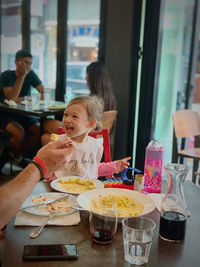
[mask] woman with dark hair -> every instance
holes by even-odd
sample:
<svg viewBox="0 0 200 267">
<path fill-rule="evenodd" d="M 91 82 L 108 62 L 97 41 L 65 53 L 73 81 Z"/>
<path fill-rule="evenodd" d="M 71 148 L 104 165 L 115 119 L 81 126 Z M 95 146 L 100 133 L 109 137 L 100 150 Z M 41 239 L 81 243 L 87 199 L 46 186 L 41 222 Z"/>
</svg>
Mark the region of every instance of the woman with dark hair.
<svg viewBox="0 0 200 267">
<path fill-rule="evenodd" d="M 92 95 L 96 95 L 101 97 L 103 99 L 104 103 L 104 111 L 115 110 L 116 110 L 117 106 L 117 105 L 112 89 L 112 85 L 106 70 L 104 66 L 101 62 L 93 62 L 87 66 L 86 73 L 86 79 L 88 87 L 89 88 Z"/>
</svg>

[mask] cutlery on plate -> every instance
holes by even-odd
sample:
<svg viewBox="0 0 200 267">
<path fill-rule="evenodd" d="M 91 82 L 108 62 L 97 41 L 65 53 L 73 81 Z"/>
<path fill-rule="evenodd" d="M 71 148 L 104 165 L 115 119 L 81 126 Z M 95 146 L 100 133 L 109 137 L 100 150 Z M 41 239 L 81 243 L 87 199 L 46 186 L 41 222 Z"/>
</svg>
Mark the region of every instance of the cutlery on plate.
<svg viewBox="0 0 200 267">
<path fill-rule="evenodd" d="M 68 194 L 64 194 L 64 195 L 58 197 L 58 198 L 46 201 L 36 204 L 31 205 L 24 207 L 20 208 L 20 210 L 24 210 L 30 208 L 37 207 L 43 205 L 49 204 L 57 201 L 60 200 L 70 197 L 69 196 Z"/>
<path fill-rule="evenodd" d="M 35 229 L 35 230 L 31 232 L 29 236 L 31 237 L 29 238 L 35 239 L 33 238 L 37 238 L 44 227 L 48 222 L 48 221 L 56 215 L 58 214 L 54 211 L 51 211 L 48 217 L 42 224 L 43 225 L 41 225 Z"/>
</svg>

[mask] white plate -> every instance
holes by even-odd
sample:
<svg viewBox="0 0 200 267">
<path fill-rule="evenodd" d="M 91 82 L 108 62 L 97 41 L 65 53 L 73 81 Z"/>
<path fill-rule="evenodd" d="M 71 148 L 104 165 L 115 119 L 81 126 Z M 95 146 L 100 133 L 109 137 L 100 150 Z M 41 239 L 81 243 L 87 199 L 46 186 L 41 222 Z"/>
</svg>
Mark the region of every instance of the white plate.
<svg viewBox="0 0 200 267">
<path fill-rule="evenodd" d="M 87 210 L 89 210 L 88 207 L 89 202 L 94 198 L 98 197 L 100 195 L 123 195 L 135 198 L 137 200 L 144 206 L 144 211 L 139 215 L 137 216 L 142 216 L 151 212 L 155 209 L 155 205 L 153 200 L 148 196 L 139 192 L 127 189 L 111 188 L 104 188 L 100 189 L 96 189 L 85 192 L 79 195 L 77 199 L 77 202 L 79 206 Z M 120 220 L 124 218 L 122 217 L 118 217 Z"/>
<path fill-rule="evenodd" d="M 65 109 L 67 105 L 65 104 L 67 103 L 56 101 L 52 103 L 52 104 L 48 106 L 48 109 L 52 110 L 57 109 Z"/>
<path fill-rule="evenodd" d="M 19 103 L 25 105 L 27 104 L 28 105 L 32 105 L 32 100 L 31 99 L 28 101 L 26 101 L 24 100 Z M 41 104 L 45 104 L 44 100 L 40 100 L 40 104 L 43 105 Z"/>
<path fill-rule="evenodd" d="M 49 197 L 59 198 L 57 197 L 64 195 L 60 193 L 54 193 L 50 192 L 52 193 L 42 193 L 37 195 L 31 196 L 29 196 L 23 204 L 21 208 L 31 205 L 33 205 L 37 203 L 33 203 L 32 200 L 33 199 L 40 196 L 48 198 Z M 49 212 L 47 211 L 43 211 L 39 210 L 35 207 L 31 207 L 33 208 L 28 208 L 23 211 L 26 211 L 28 213 L 37 215 L 48 216 L 49 214 Z M 73 209 L 68 211 L 58 213 L 55 215 L 65 215 L 70 214 L 76 211 L 76 210 Z M 77 198 L 75 196 L 69 195 L 68 199 L 72 200 L 75 206 L 76 204 L 77 206 Z"/>
<path fill-rule="evenodd" d="M 64 190 L 61 186 L 59 182 L 59 180 L 67 180 L 71 178 L 76 178 L 74 179 L 78 178 L 85 179 L 87 178 L 83 178 L 78 176 L 71 176 L 67 177 L 61 177 L 52 181 L 50 184 L 51 187 L 56 190 L 60 192 L 61 192 L 77 195 L 80 193 L 73 193 L 69 191 Z M 92 179 L 88 179 L 94 182 L 96 186 L 96 188 L 104 188 L 104 183 L 98 180 Z M 90 189 L 89 191 L 91 191 Z"/>
</svg>

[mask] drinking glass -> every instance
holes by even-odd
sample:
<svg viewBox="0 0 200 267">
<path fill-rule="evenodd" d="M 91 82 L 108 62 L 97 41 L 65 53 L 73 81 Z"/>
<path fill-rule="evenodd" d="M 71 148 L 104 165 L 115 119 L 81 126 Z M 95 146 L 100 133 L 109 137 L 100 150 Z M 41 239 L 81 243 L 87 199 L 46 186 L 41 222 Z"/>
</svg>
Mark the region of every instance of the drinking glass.
<svg viewBox="0 0 200 267">
<path fill-rule="evenodd" d="M 125 260 L 130 263 L 139 265 L 147 263 L 148 261 L 152 240 L 154 234 L 154 230 L 156 226 L 156 223 L 151 219 L 144 217 L 132 217 L 130 218 L 126 218 L 122 220 L 123 238 L 124 248 Z"/>
<path fill-rule="evenodd" d="M 31 95 L 32 103 L 32 109 L 35 110 L 39 110 L 40 106 L 40 94 L 33 94 Z"/>
<path fill-rule="evenodd" d="M 51 104 L 51 91 L 49 90 L 45 90 L 44 93 L 44 98 L 45 106 L 47 106 Z"/>
<path fill-rule="evenodd" d="M 117 213 L 116 204 L 114 203 L 110 203 L 108 208 L 102 205 L 101 206 L 101 201 L 98 197 L 98 200 L 93 200 L 91 201 L 91 205 L 89 219 L 90 233 L 91 231 L 93 241 L 100 244 L 107 244 L 111 243 L 113 239 L 117 229 L 117 222 L 118 224 Z"/>
</svg>

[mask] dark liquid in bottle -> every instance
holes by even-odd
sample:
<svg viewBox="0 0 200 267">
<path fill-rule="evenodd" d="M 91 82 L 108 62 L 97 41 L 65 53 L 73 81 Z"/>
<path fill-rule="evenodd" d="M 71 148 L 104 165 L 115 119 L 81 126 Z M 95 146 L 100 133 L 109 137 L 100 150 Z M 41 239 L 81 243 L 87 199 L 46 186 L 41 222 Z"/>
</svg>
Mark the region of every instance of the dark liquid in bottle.
<svg viewBox="0 0 200 267">
<path fill-rule="evenodd" d="M 186 222 L 186 218 L 183 214 L 175 212 L 173 212 L 169 211 L 171 212 L 166 212 L 161 215 L 160 222 L 160 229 L 159 233 L 162 238 L 173 241 L 179 241 L 184 239 L 185 235 Z"/>
<path fill-rule="evenodd" d="M 97 242 L 98 243 L 110 243 L 113 238 L 113 233 L 111 231 L 103 229 L 96 229 L 92 236 L 93 240 Z"/>
</svg>

